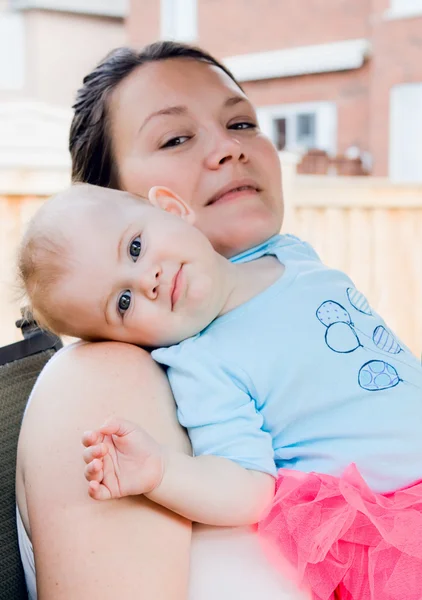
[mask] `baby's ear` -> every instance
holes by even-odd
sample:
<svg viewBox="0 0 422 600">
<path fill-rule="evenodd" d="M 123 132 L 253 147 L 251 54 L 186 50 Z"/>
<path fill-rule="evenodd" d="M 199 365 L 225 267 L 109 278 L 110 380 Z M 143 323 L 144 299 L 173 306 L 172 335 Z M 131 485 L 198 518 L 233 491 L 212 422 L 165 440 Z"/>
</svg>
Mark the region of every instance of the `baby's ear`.
<svg viewBox="0 0 422 600">
<path fill-rule="evenodd" d="M 149 190 L 148 198 L 151 204 L 156 207 L 180 217 L 192 225 L 195 223 L 195 214 L 192 208 L 170 189 L 162 186 L 154 186 Z"/>
</svg>

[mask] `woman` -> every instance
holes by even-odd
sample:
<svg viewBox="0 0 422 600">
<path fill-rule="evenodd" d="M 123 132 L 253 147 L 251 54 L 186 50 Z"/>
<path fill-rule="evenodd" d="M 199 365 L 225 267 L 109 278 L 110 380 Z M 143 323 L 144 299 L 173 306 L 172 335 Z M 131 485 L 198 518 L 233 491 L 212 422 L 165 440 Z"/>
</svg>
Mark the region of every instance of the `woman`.
<svg viewBox="0 0 422 600">
<path fill-rule="evenodd" d="M 23 423 L 18 452 L 17 491 L 19 514 L 34 548 L 38 595 L 41 600 L 77 598 L 149 598 L 170 600 L 244 597 L 249 600 L 262 593 L 268 600 L 285 598 L 290 587 L 267 563 L 252 532 L 245 530 L 221 530 L 194 526 L 190 568 L 191 526 L 187 522 L 140 497 L 100 504 L 89 499 L 80 463 L 82 431 L 92 427 L 107 414 L 117 413 L 143 425 L 157 439 L 190 453 L 189 441 L 176 421 L 174 404 L 165 375 L 146 352 L 136 347 L 117 343 L 77 344 L 60 353 L 46 368 L 35 389 Z M 70 138 L 74 180 L 123 189 L 143 196 L 155 184 L 169 186 L 196 210 L 198 227 L 207 235 L 217 251 L 229 257 L 258 244 L 279 231 L 283 211 L 279 160 L 275 148 L 258 129 L 255 110 L 232 75 L 208 54 L 189 47 L 167 42 L 154 44 L 139 52 L 127 49 L 115 50 L 86 78 L 77 98 Z M 53 444 L 61 448 L 60 454 L 48 452 Z"/>
</svg>

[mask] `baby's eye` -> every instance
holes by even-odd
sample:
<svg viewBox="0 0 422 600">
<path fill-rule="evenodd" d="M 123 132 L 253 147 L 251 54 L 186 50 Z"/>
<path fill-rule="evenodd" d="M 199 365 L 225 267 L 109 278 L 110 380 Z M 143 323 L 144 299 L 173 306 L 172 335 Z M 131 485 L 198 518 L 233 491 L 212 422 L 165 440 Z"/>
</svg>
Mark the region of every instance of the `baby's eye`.
<svg viewBox="0 0 422 600">
<path fill-rule="evenodd" d="M 123 316 L 125 312 L 129 309 L 131 302 L 131 294 L 130 290 L 127 290 L 121 294 L 118 300 L 118 312 Z"/>
<path fill-rule="evenodd" d="M 133 261 L 136 262 L 138 257 L 139 257 L 141 250 L 141 243 L 140 236 L 138 236 L 132 240 L 129 247 L 129 254 Z"/>
</svg>

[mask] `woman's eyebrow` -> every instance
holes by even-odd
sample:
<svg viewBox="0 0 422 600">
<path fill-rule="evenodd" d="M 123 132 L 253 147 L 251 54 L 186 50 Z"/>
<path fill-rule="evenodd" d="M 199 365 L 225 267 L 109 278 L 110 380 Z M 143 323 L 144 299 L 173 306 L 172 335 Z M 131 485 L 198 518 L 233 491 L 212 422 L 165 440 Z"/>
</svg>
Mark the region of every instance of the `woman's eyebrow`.
<svg viewBox="0 0 422 600">
<path fill-rule="evenodd" d="M 152 119 L 159 116 L 178 115 L 182 115 L 187 114 L 188 110 L 187 106 L 179 105 L 175 105 L 177 106 L 172 106 L 166 107 L 157 111 L 155 111 L 148 116 L 146 118 L 140 127 L 137 133 L 140 133 L 147 123 Z"/>
<path fill-rule="evenodd" d="M 147 123 L 152 119 L 161 116 L 175 116 L 186 115 L 189 111 L 188 107 L 184 105 L 177 105 L 173 106 L 165 107 L 148 115 L 140 127 L 137 133 L 140 133 Z M 231 107 L 243 102 L 248 104 L 248 100 L 244 97 L 236 95 L 231 97 L 227 98 L 222 107 Z"/>
<path fill-rule="evenodd" d="M 247 98 L 240 96 L 236 95 L 236 96 L 229 97 L 225 102 L 223 107 L 231 107 L 236 105 L 240 103 L 245 103 L 249 104 Z"/>
</svg>

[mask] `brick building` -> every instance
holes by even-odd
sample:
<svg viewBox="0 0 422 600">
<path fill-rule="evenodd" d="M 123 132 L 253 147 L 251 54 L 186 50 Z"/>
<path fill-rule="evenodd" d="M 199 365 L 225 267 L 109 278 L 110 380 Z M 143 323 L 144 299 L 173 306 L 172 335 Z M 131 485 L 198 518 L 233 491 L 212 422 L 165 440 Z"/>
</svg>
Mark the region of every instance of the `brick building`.
<svg viewBox="0 0 422 600">
<path fill-rule="evenodd" d="M 397 181 L 422 182 L 422 0 L 132 0 L 128 26 L 129 38 L 134 45 L 142 45 L 161 37 L 171 37 L 197 43 L 225 61 L 242 83 L 259 110 L 261 127 L 270 135 L 280 150 L 300 150 L 318 148 L 333 154 L 361 155 L 373 175 L 388 176 Z"/>
</svg>

